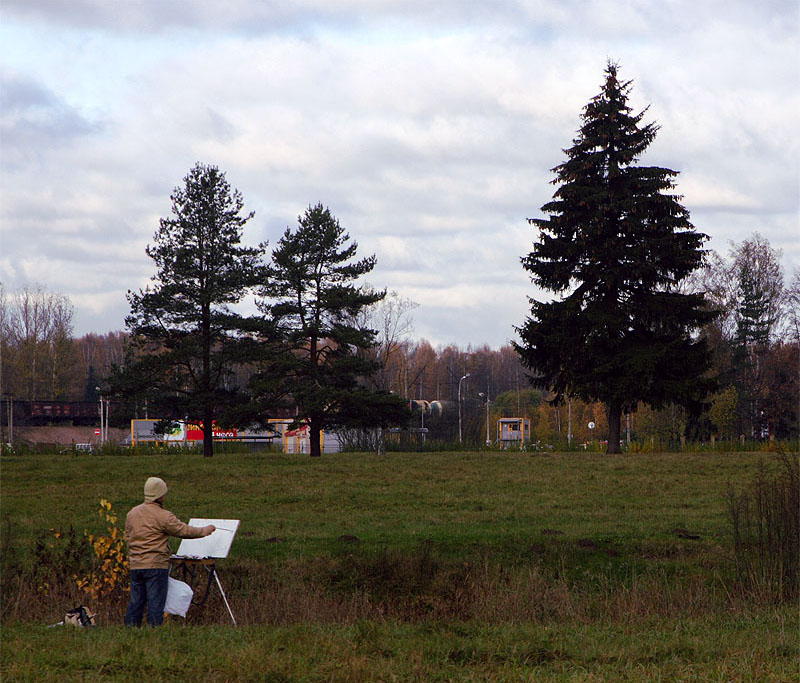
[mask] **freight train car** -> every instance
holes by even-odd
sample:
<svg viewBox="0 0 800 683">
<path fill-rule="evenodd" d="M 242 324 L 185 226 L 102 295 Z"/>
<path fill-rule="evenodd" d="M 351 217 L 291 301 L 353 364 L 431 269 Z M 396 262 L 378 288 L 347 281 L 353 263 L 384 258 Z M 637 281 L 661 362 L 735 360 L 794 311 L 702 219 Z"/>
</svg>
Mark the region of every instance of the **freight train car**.
<svg viewBox="0 0 800 683">
<path fill-rule="evenodd" d="M 7 427 L 10 421 L 17 426 L 38 426 L 42 425 L 70 423 L 75 426 L 99 424 L 100 420 L 99 403 L 88 401 L 54 401 L 9 399 L 4 397 L 0 402 L 0 423 Z"/>
</svg>

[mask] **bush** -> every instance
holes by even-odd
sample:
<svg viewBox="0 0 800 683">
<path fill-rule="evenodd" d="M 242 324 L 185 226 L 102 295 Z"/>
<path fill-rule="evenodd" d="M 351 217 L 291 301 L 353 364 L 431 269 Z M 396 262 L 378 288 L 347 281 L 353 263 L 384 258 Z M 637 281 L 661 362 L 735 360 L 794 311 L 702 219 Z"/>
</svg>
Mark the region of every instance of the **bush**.
<svg viewBox="0 0 800 683">
<path fill-rule="evenodd" d="M 737 578 L 741 588 L 757 594 L 766 599 L 780 602 L 794 600 L 798 597 L 800 585 L 800 456 L 780 454 L 779 467 L 775 472 L 768 472 L 763 460 L 759 463 L 759 470 L 750 486 L 738 494 L 730 486 L 728 493 L 728 509 L 732 528 Z"/>
<path fill-rule="evenodd" d="M 67 528 L 54 528 L 40 532 L 35 539 L 32 556 L 25 563 L 17 552 L 16 530 L 8 520 L 4 521 L 0 559 L 0 589 L 4 598 L 0 612 L 0 620 L 27 618 L 55 621 L 69 607 L 84 603 L 94 613 L 99 607 L 104 609 L 103 617 L 109 621 L 120 616 L 127 602 L 128 580 L 128 564 L 124 549 L 123 532 L 117 525 L 117 518 L 109 501 L 102 499 L 100 503 L 99 515 L 107 524 L 106 534 L 90 534 L 88 530 L 80 532 L 71 525 Z"/>
</svg>

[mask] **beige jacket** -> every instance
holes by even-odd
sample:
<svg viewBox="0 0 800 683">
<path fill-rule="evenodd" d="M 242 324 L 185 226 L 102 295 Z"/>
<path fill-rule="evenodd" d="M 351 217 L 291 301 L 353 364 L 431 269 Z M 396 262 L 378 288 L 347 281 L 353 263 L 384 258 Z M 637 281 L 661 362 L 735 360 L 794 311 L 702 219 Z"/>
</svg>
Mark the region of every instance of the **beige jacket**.
<svg viewBox="0 0 800 683">
<path fill-rule="evenodd" d="M 175 515 L 155 502 L 145 502 L 133 508 L 127 515 L 125 526 L 125 539 L 128 547 L 129 569 L 169 569 L 170 548 L 168 540 L 170 536 L 182 538 L 199 538 L 203 536 L 203 528 L 190 526 L 181 522 Z"/>
</svg>

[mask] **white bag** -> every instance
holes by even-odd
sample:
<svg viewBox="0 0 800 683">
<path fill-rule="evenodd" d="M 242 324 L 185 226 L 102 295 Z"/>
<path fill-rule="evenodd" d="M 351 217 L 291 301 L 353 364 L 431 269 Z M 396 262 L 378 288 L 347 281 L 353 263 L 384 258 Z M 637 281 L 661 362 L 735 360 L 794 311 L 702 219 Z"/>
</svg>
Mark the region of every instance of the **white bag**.
<svg viewBox="0 0 800 683">
<path fill-rule="evenodd" d="M 185 618 L 193 597 L 193 590 L 189 585 L 181 581 L 169 577 L 168 582 L 168 588 L 165 606 L 165 612 Z"/>
</svg>

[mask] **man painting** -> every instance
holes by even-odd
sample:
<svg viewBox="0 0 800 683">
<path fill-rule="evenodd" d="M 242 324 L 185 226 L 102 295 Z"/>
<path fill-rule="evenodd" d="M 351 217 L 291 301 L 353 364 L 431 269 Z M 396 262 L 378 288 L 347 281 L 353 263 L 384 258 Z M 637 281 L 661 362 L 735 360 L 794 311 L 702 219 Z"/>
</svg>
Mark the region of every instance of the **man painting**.
<svg viewBox="0 0 800 683">
<path fill-rule="evenodd" d="M 168 584 L 170 548 L 169 537 L 198 538 L 208 536 L 216 530 L 213 524 L 203 527 L 193 527 L 183 523 L 172 513 L 164 508 L 163 504 L 168 488 L 165 482 L 157 477 L 149 477 L 144 486 L 144 502 L 130 510 L 126 517 L 125 538 L 128 548 L 130 576 L 130 600 L 125 619 L 125 626 L 141 626 L 145 605 L 147 609 L 147 623 L 151 626 L 158 626 L 162 624 Z"/>
</svg>

